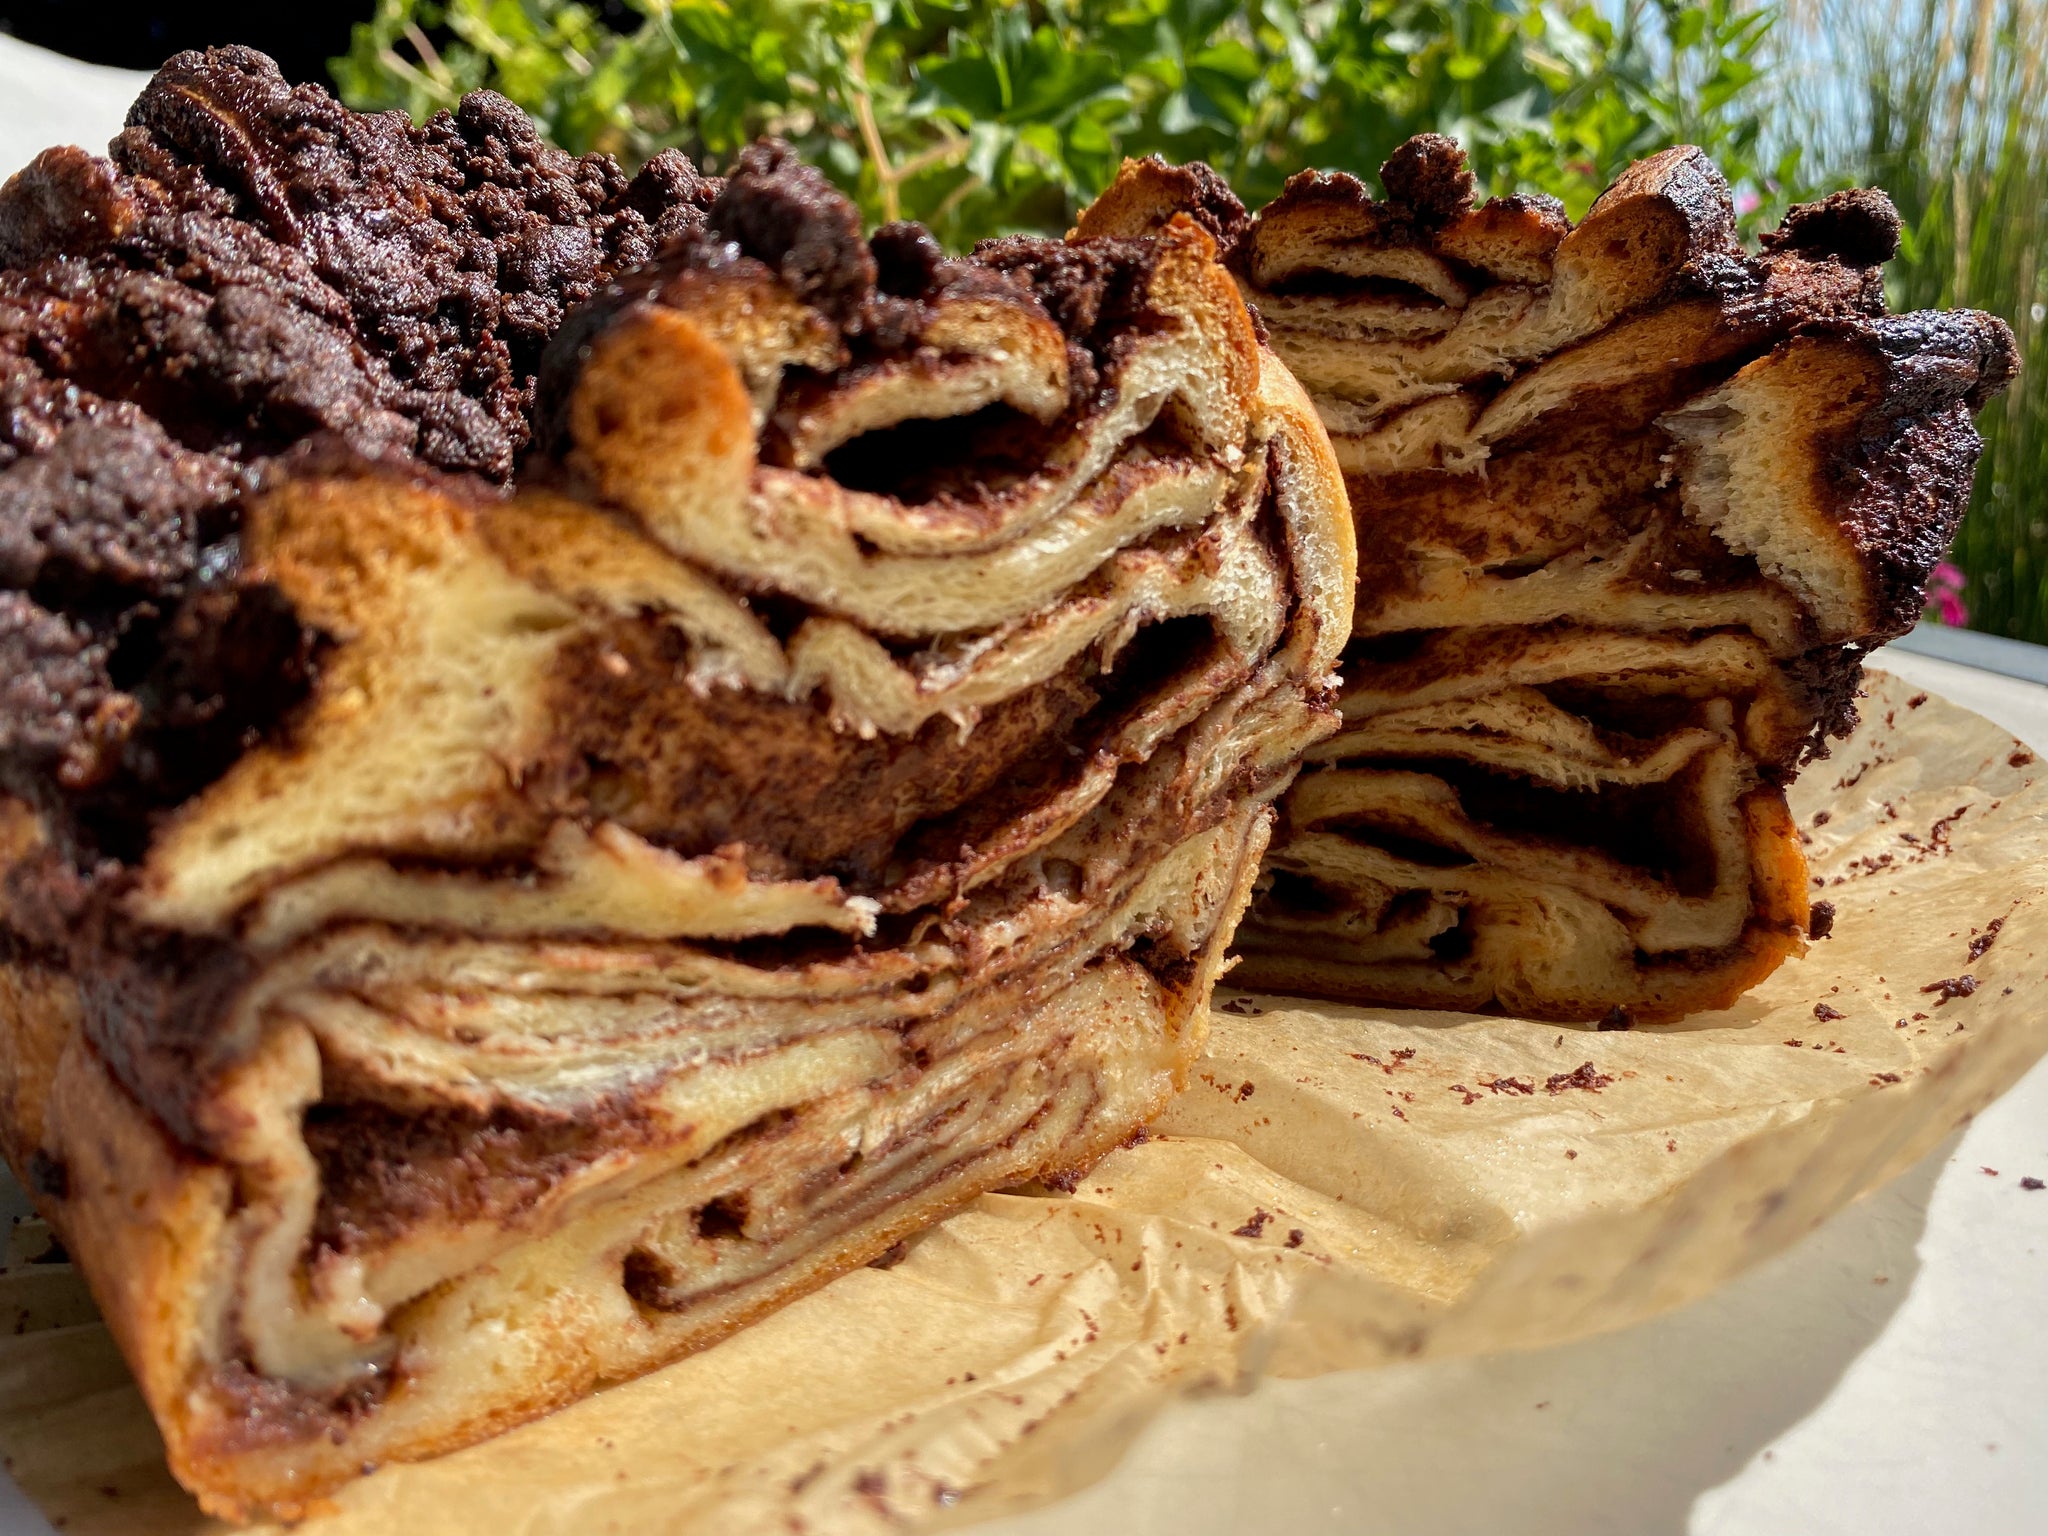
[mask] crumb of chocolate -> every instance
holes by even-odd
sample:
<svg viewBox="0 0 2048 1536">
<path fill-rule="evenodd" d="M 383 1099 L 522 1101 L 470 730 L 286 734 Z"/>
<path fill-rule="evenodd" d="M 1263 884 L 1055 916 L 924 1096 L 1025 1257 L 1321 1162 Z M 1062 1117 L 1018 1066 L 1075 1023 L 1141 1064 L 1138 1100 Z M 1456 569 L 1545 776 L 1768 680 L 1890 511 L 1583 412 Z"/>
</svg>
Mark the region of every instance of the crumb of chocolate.
<svg viewBox="0 0 2048 1536">
<path fill-rule="evenodd" d="M 1635 1022 L 1632 1012 L 1625 1006 L 1615 1005 L 1598 1021 L 1597 1030 L 1601 1032 L 1632 1030 Z"/>
<path fill-rule="evenodd" d="M 706 226 L 711 233 L 738 242 L 744 251 L 769 265 L 796 296 L 845 324 L 854 323 L 878 279 L 877 263 L 862 235 L 859 211 L 821 172 L 801 161 L 787 144 L 762 140 L 741 152 L 727 181 L 708 211 Z"/>
<path fill-rule="evenodd" d="M 1509 1077 L 1496 1079 L 1480 1084 L 1495 1094 L 1506 1094 L 1534 1095 L 1534 1083 Z"/>
<path fill-rule="evenodd" d="M 1462 1084 L 1453 1084 L 1448 1086 L 1448 1091 L 1462 1095 L 1462 1104 L 1469 1105 L 1477 1101 L 1480 1096 Z"/>
<path fill-rule="evenodd" d="M 1244 998 L 1234 997 L 1218 1005 L 1218 1011 L 1238 1016 L 1249 1017 L 1259 1017 L 1264 1015 L 1264 1009 Z"/>
<path fill-rule="evenodd" d="M 1795 1038 L 1789 1038 L 1783 1041 L 1784 1045 L 1794 1048 L 1804 1048 L 1805 1043 L 1803 1040 Z"/>
<path fill-rule="evenodd" d="M 1243 1225 L 1233 1230 L 1233 1235 L 1253 1239 L 1260 1238 L 1265 1227 L 1272 1218 L 1271 1213 L 1256 1207 L 1249 1219 Z"/>
<path fill-rule="evenodd" d="M 1836 905 L 1829 901 L 1820 901 L 1812 904 L 1810 909 L 1808 938 L 1813 941 L 1825 939 L 1831 935 L 1836 917 Z"/>
<path fill-rule="evenodd" d="M 2004 925 L 2003 917 L 1991 921 L 1983 932 L 1970 940 L 1968 947 L 1969 959 L 1973 962 L 1979 960 L 1995 943 Z"/>
<path fill-rule="evenodd" d="M 1471 206 L 1476 180 L 1467 165 L 1465 152 L 1455 139 L 1434 132 L 1415 135 L 1397 148 L 1380 168 L 1380 180 L 1388 202 L 1402 207 L 1424 228 L 1434 228 L 1450 222 Z"/>
<path fill-rule="evenodd" d="M 1254 1095 L 1255 1085 L 1249 1080 L 1240 1085 L 1235 1096 L 1236 1102 L 1242 1102 Z"/>
<path fill-rule="evenodd" d="M 1995 1177 L 1999 1176 L 1999 1170 L 1984 1165 L 1980 1165 L 1980 1171 L 1988 1176 Z"/>
<path fill-rule="evenodd" d="M 1872 1086 L 1879 1086 L 1897 1084 L 1903 1080 L 1900 1074 L 1888 1072 L 1873 1074 L 1869 1081 Z"/>
<path fill-rule="evenodd" d="M 1565 1149 L 1564 1156 L 1569 1160 L 1575 1160 L 1578 1155 L 1576 1149 Z"/>
<path fill-rule="evenodd" d="M 1900 218 L 1889 198 L 1877 189 L 1859 188 L 1839 191 L 1816 201 L 1790 208 L 1779 227 L 1760 236 L 1765 251 L 1799 251 L 1814 257 L 1835 256 L 1849 267 L 1880 267 L 1897 253 L 1902 226 Z"/>
<path fill-rule="evenodd" d="M 1817 827 L 1826 825 L 1832 820 L 1832 813 L 1825 809 L 1816 813 L 1813 818 L 1813 824 Z"/>
<path fill-rule="evenodd" d="M 2032 1176 L 2022 1176 L 2019 1182 L 2020 1186 L 2023 1190 L 2038 1191 L 2048 1186 L 2042 1179 Z"/>
<path fill-rule="evenodd" d="M 1302 1229 L 1296 1228 L 1289 1230 L 1283 1246 L 1289 1249 L 1299 1248 L 1305 1240 L 1305 1233 Z"/>
<path fill-rule="evenodd" d="M 1586 1061 L 1571 1072 L 1553 1075 L 1546 1080 L 1546 1089 L 1553 1096 L 1570 1088 L 1596 1093 L 1615 1080 L 1609 1075 L 1598 1072 L 1591 1061 Z"/>
<path fill-rule="evenodd" d="M 1955 998 L 1972 996 L 1979 985 L 1974 975 L 1964 974 L 1956 977 L 1939 980 L 1922 986 L 1919 990 L 1923 993 L 1939 993 L 1936 1008 Z"/>
<path fill-rule="evenodd" d="M 869 1262 L 868 1267 L 880 1270 L 890 1269 L 901 1263 L 909 1255 L 907 1242 L 899 1240 Z"/>
<path fill-rule="evenodd" d="M 1813 1011 L 1813 1017 L 1818 1021 L 1827 1022 L 1840 1020 L 1848 1016 L 1824 1002 L 1815 1004 Z"/>
<path fill-rule="evenodd" d="M 1907 700 L 1906 705 L 1907 709 L 1917 709 L 1922 706 L 1928 701 L 1929 696 L 1926 692 L 1917 693 Z"/>
<path fill-rule="evenodd" d="M 2007 760 L 2009 766 L 2016 769 L 2023 768 L 2032 764 L 2037 760 L 2033 753 L 2023 750 L 2018 750 L 2009 755 Z"/>
</svg>

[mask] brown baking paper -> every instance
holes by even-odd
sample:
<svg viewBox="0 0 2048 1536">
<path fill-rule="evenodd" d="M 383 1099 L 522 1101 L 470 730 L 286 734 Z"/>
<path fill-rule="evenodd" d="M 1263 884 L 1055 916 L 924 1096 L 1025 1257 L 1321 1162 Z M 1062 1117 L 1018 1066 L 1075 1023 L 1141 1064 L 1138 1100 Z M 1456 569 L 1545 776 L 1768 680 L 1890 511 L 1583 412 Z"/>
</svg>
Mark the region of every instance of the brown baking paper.
<svg viewBox="0 0 2048 1536">
<path fill-rule="evenodd" d="M 1733 1009 L 1669 1027 L 1618 1032 L 1439 1013 L 1408 1013 L 1226 997 L 1198 1075 L 1149 1143 L 1115 1154 L 1069 1195 L 990 1195 L 916 1242 L 895 1268 L 859 1271 L 710 1351 L 469 1451 L 365 1478 L 304 1536 L 369 1536 L 399 1529 L 504 1536 L 766 1530 L 856 1534 L 957 1524 L 1053 1498 L 1103 1473 L 1169 1393 L 1269 1373 L 1303 1375 L 1408 1357 L 1539 1345 L 1630 1323 L 1703 1294 L 1902 1170 L 2016 1079 L 2048 1044 L 2042 985 L 2048 965 L 2048 784 L 2030 752 L 1987 722 L 1886 676 L 1873 676 L 1859 734 L 1809 771 L 1792 796 L 1819 885 L 1839 909 L 1835 932 Z M 17 1481 L 71 1533 L 216 1530 L 169 1481 L 149 1419 L 68 1268 L 17 1260 L 1 1282 L 0 1446 Z"/>
</svg>

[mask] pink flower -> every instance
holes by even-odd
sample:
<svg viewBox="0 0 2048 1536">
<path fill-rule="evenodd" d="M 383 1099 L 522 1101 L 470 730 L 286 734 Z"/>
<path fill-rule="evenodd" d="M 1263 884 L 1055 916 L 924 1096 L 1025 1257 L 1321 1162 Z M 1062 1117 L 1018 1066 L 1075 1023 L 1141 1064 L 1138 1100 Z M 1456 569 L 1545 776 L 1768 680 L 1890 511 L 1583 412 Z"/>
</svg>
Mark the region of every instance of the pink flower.
<svg viewBox="0 0 2048 1536">
<path fill-rule="evenodd" d="M 1922 616 L 1949 627 L 1964 627 L 1968 625 L 1969 612 L 1961 597 L 1967 581 L 1965 573 L 1950 561 L 1937 562 L 1929 577 L 1926 607 Z"/>
<path fill-rule="evenodd" d="M 1739 216 L 1746 216 L 1756 211 L 1761 205 L 1761 196 L 1753 191 L 1745 190 L 1736 194 L 1733 205 L 1735 213 Z"/>
</svg>

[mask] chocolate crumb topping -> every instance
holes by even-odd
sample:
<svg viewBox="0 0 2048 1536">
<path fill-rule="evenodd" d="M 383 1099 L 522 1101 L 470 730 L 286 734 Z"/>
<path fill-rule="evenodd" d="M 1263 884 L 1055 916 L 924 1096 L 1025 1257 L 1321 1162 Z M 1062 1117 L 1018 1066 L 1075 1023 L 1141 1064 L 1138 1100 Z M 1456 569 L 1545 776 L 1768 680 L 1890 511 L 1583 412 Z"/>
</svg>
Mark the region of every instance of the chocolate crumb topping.
<svg viewBox="0 0 2048 1536">
<path fill-rule="evenodd" d="M 743 151 L 705 220 L 709 234 L 732 240 L 772 268 L 793 293 L 843 325 L 853 325 L 877 282 L 877 261 L 863 238 L 858 209 L 817 170 L 801 161 L 787 144 L 766 140 Z"/>
<path fill-rule="evenodd" d="M 935 289 L 948 262 L 936 238 L 921 225 L 907 220 L 881 225 L 869 240 L 870 248 L 876 267 L 876 286 L 880 292 L 894 297 L 919 298 Z"/>
<path fill-rule="evenodd" d="M 1829 937 L 1832 932 L 1836 916 L 1836 905 L 1828 900 L 1812 903 L 1810 910 L 1808 934 L 1809 939 L 1816 941 Z"/>
<path fill-rule="evenodd" d="M 1778 228 L 1761 235 L 1761 244 L 1766 251 L 1798 251 L 1812 257 L 1834 256 L 1850 266 L 1873 267 L 1884 265 L 1897 253 L 1902 227 L 1900 217 L 1888 196 L 1880 190 L 1859 188 L 1836 192 L 1820 200 L 1790 208 Z"/>
<path fill-rule="evenodd" d="M 1470 207 L 1476 185 L 1461 144 L 1446 136 L 1432 132 L 1413 136 L 1396 149 L 1380 168 L 1380 180 L 1389 201 L 1405 208 L 1422 228 L 1435 228 L 1451 222 Z"/>
<path fill-rule="evenodd" d="M 1174 203 L 1215 240 L 1219 253 L 1227 257 L 1250 227 L 1251 216 L 1241 200 L 1220 174 L 1205 162 L 1196 161 L 1183 165 L 1169 165 L 1159 156 L 1148 158 L 1148 165 L 1172 195 Z"/>
<path fill-rule="evenodd" d="M 631 179 L 607 156 L 573 157 L 546 145 L 523 111 L 486 92 L 416 128 L 400 114 L 354 114 L 317 86 L 290 86 L 268 58 L 244 47 L 177 55 L 144 88 L 106 160 L 70 148 L 46 151 L 0 194 L 0 588 L 0 783 L 48 810 L 79 868 L 133 855 L 152 818 L 211 780 L 252 740 L 279 727 L 309 683 L 318 643 L 241 568 L 235 528 L 252 465 L 324 432 L 357 451 L 505 480 L 527 440 L 535 369 L 569 308 L 673 238 L 701 227 L 716 189 L 678 153 L 661 154 Z"/>
</svg>

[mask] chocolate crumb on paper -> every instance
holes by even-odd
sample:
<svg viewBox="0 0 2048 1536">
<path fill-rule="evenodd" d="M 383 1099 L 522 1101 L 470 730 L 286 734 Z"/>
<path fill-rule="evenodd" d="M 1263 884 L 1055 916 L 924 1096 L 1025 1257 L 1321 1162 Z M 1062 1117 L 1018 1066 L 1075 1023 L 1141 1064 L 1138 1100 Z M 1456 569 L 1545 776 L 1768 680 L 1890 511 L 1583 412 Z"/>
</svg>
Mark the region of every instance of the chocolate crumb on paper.
<svg viewBox="0 0 2048 1536">
<path fill-rule="evenodd" d="M 1939 994 L 1935 1007 L 1940 1007 L 1950 1000 L 1960 997 L 1969 997 L 1975 993 L 1979 984 L 1972 974 L 1964 974 L 1956 977 L 1942 979 L 1922 986 L 1919 990 L 1924 994 Z"/>
<path fill-rule="evenodd" d="M 1546 1090 L 1554 1096 L 1571 1088 L 1596 1093 L 1615 1080 L 1610 1076 L 1597 1071 L 1591 1061 L 1586 1061 L 1572 1072 L 1553 1075 L 1546 1080 Z"/>
<path fill-rule="evenodd" d="M 1824 1002 L 1815 1005 L 1812 1011 L 1815 1019 L 1821 1022 L 1840 1021 L 1848 1016 Z"/>
<path fill-rule="evenodd" d="M 2020 1188 L 2029 1191 L 2038 1191 L 2048 1186 L 2041 1178 L 2030 1176 L 2023 1176 L 2019 1182 Z"/>
</svg>

